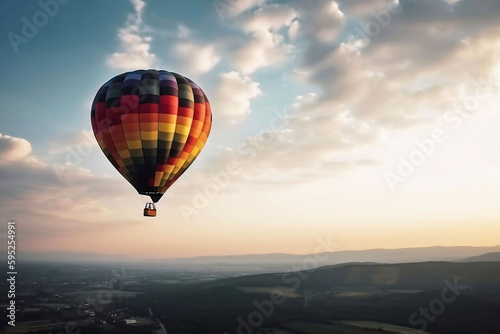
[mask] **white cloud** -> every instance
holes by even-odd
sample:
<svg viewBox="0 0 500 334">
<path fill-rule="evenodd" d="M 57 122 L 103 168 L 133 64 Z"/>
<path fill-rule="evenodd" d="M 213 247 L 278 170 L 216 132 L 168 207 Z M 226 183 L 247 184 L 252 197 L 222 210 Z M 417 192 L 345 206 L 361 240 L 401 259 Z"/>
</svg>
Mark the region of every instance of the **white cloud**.
<svg viewBox="0 0 500 334">
<path fill-rule="evenodd" d="M 290 26 L 296 16 L 295 10 L 289 7 L 278 5 L 272 5 L 261 8 L 253 13 L 251 17 L 243 23 L 242 27 L 244 31 L 248 32 L 269 31 L 277 31 L 284 26 Z"/>
<path fill-rule="evenodd" d="M 221 19 L 228 18 L 233 18 L 251 9 L 264 4 L 267 0 L 217 0 L 213 2 L 216 11 Z"/>
<path fill-rule="evenodd" d="M 332 42 L 337 36 L 346 23 L 346 17 L 339 7 L 339 4 L 335 1 L 313 1 L 310 5 L 301 7 L 299 8 L 300 18 L 303 23 L 303 28 L 309 39 L 316 40 L 322 43 Z"/>
<path fill-rule="evenodd" d="M 184 43 L 176 45 L 175 50 L 178 57 L 182 60 L 185 65 L 186 69 L 189 73 L 198 74 L 205 73 L 211 70 L 219 63 L 221 59 L 214 44 L 200 45 L 193 43 Z"/>
<path fill-rule="evenodd" d="M 31 144 L 26 140 L 22 138 L 15 137 L 4 135 L 0 133 L 0 164 L 9 164 L 14 162 L 18 162 L 24 160 L 31 155 L 32 151 Z"/>
<path fill-rule="evenodd" d="M 141 30 L 143 24 L 142 19 L 143 10 L 145 6 L 145 2 L 141 0 L 131 0 L 135 10 L 135 13 L 129 15 L 125 27 L 118 30 L 118 37 L 121 42 L 121 47 L 122 51 L 114 53 L 108 60 L 107 62 L 110 67 L 126 70 L 132 70 L 140 68 L 151 68 L 156 59 L 156 55 L 150 51 L 152 38 L 143 34 Z"/>
<path fill-rule="evenodd" d="M 245 74 L 251 74 L 261 68 L 279 64 L 285 60 L 286 56 L 290 51 L 290 46 L 282 44 L 282 38 L 280 35 L 274 34 L 268 31 L 255 32 L 253 36 L 253 40 L 239 50 L 239 51 L 235 56 L 235 66 Z"/>
<path fill-rule="evenodd" d="M 321 12 L 317 15 L 315 20 L 312 21 L 312 26 L 315 31 L 315 35 L 320 41 L 324 42 L 328 42 L 333 40 L 337 35 L 341 26 L 344 24 L 345 18 L 344 13 L 340 10 L 337 2 L 333 1 L 325 4 L 321 9 Z"/>
<path fill-rule="evenodd" d="M 294 110 L 298 110 L 312 104 L 317 102 L 318 97 L 316 93 L 309 93 L 309 94 L 305 96 L 299 95 L 301 96 L 296 97 L 293 107 Z"/>
<path fill-rule="evenodd" d="M 131 0 L 131 2 L 133 5 L 138 16 L 138 19 L 141 20 L 141 16 L 144 8 L 145 6 L 145 2 L 141 0 Z"/>
<path fill-rule="evenodd" d="M 222 115 L 231 121 L 238 121 L 242 119 L 250 113 L 250 101 L 255 98 L 261 95 L 262 91 L 259 87 L 259 83 L 253 81 L 250 77 L 244 76 L 237 72 L 232 71 L 220 75 L 215 94 L 215 99 L 213 102 L 214 108 L 220 116 Z"/>
<path fill-rule="evenodd" d="M 241 47 L 234 57 L 235 64 L 238 69 L 245 74 L 250 74 L 261 68 L 272 66 L 282 63 L 291 50 L 291 46 L 285 43 L 283 35 L 279 30 L 284 27 L 290 27 L 296 16 L 295 10 L 286 6 L 276 5 L 263 7 L 254 12 L 250 18 L 243 22 L 242 27 L 243 31 L 252 35 L 252 40 L 245 45 Z"/>
<path fill-rule="evenodd" d="M 58 175 L 61 171 L 52 162 L 45 162 L 33 155 L 30 142 L 25 139 L 13 137 L 6 135 L 0 135 L 0 194 L 0 211 L 3 215 L 14 218 L 21 222 L 29 222 L 30 228 L 22 231 L 27 245 L 36 246 L 36 240 L 45 237 L 50 238 L 61 235 L 72 235 L 95 231 L 96 226 L 106 229 L 120 229 L 120 224 L 109 224 L 108 221 L 129 221 L 126 215 L 116 214 L 108 209 L 112 202 L 127 193 L 132 195 L 135 191 L 123 180 L 116 178 L 99 177 L 84 169 L 69 165 L 65 165 L 63 181 Z M 86 136 L 83 132 L 75 137 Z"/>
<path fill-rule="evenodd" d="M 462 0 L 453 12 L 445 1 L 424 1 L 407 3 L 408 7 L 390 16 L 392 21 L 377 34 L 369 39 L 362 38 L 345 25 L 350 16 L 360 24 L 376 19 L 370 14 L 394 7 L 394 1 L 340 1 L 316 1 L 295 8 L 300 22 L 310 22 L 301 26 L 301 35 L 307 44 L 301 66 L 295 68 L 292 77 L 300 82 L 315 86 L 317 94 L 299 96 L 286 117 L 281 128 L 248 138 L 247 149 L 256 153 L 242 180 L 270 179 L 277 175 L 287 182 L 302 182 L 321 179 L 334 172 L 333 166 L 345 166 L 342 170 L 382 164 L 389 155 L 381 152 L 386 142 L 402 133 L 425 129 L 442 118 L 443 114 L 450 111 L 454 104 L 481 89 L 481 80 L 492 76 L 498 68 L 500 22 L 497 18 L 500 11 L 500 2 L 484 1 L 489 7 L 474 6 L 472 1 Z M 242 26 L 249 31 L 258 32 L 250 43 L 261 43 L 245 50 L 249 58 L 240 60 L 239 66 L 244 73 L 253 73 L 256 69 L 283 59 L 270 40 L 282 22 L 286 26 L 285 16 L 277 16 L 275 21 L 262 13 L 251 17 Z M 224 151 L 222 155 L 228 159 L 235 159 L 233 151 Z M 271 139 L 264 145 L 252 143 L 261 143 L 266 136 Z M 360 163 L 369 161 L 377 163 Z"/>
</svg>

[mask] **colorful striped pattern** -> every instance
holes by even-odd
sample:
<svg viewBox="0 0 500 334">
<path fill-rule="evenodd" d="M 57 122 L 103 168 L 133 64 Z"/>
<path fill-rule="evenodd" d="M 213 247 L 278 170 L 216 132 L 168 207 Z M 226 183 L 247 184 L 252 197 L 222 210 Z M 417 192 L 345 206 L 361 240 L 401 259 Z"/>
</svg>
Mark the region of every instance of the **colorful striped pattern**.
<svg viewBox="0 0 500 334">
<path fill-rule="evenodd" d="M 92 104 L 91 119 L 94 134 L 101 149 L 111 163 L 140 194 L 147 195 L 156 203 L 165 192 L 186 170 L 200 153 L 208 138 L 212 122 L 210 103 L 201 88 L 189 79 L 173 72 L 150 70 L 138 70 L 119 75 L 105 83 L 99 90 Z"/>
</svg>

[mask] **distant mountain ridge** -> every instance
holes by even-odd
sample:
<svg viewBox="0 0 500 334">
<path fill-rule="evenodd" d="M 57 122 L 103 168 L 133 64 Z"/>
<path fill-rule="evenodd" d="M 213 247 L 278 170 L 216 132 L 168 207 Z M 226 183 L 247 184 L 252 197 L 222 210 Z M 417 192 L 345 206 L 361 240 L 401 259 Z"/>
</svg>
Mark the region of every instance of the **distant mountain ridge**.
<svg viewBox="0 0 500 334">
<path fill-rule="evenodd" d="M 37 253 L 29 252 L 19 253 L 18 260 L 22 262 L 109 262 L 174 267 L 195 267 L 199 269 L 216 270 L 236 270 L 240 269 L 251 271 L 286 270 L 307 263 L 319 266 L 335 265 L 345 263 L 360 263 L 364 262 L 383 263 L 404 263 L 434 261 L 474 261 L 474 257 L 483 262 L 484 258 L 497 258 L 500 253 L 500 245 L 491 247 L 441 246 L 413 248 L 393 249 L 349 250 L 324 253 L 300 255 L 278 253 L 223 256 L 208 256 L 185 258 L 159 259 L 148 259 L 132 258 L 127 256 L 93 253 L 41 252 Z"/>
<path fill-rule="evenodd" d="M 300 255 L 277 253 L 250 255 L 210 256 L 157 260 L 166 263 L 225 263 L 229 264 L 258 263 L 268 262 L 277 263 L 285 263 L 290 262 L 295 263 L 311 257 L 323 258 L 328 257 L 325 261 L 325 265 L 355 262 L 403 263 L 410 262 L 435 261 L 458 261 L 468 257 L 479 256 L 487 253 L 500 252 L 500 244 L 499 246 L 487 247 L 449 246 L 440 246 L 413 248 L 391 249 L 351 250 L 324 253 Z"/>
<path fill-rule="evenodd" d="M 472 257 L 462 260 L 462 262 L 500 262 L 500 252 L 491 252 L 493 253 L 489 253 L 477 256 Z"/>
</svg>

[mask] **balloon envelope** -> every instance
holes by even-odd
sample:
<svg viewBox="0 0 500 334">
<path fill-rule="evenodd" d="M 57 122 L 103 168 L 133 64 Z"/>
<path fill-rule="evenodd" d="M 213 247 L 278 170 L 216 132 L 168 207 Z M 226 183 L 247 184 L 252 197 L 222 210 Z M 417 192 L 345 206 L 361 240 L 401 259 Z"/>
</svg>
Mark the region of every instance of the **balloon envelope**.
<svg viewBox="0 0 500 334">
<path fill-rule="evenodd" d="M 211 129 L 212 119 L 210 104 L 202 89 L 189 79 L 178 74 L 161 70 L 138 70 L 121 74 L 106 82 L 98 91 L 92 105 L 91 114 L 91 121 L 94 134 L 99 145 L 106 157 L 127 181 L 141 194 L 150 196 L 153 202 L 157 202 L 165 192 L 192 163 L 200 153 L 208 138 Z"/>
</svg>

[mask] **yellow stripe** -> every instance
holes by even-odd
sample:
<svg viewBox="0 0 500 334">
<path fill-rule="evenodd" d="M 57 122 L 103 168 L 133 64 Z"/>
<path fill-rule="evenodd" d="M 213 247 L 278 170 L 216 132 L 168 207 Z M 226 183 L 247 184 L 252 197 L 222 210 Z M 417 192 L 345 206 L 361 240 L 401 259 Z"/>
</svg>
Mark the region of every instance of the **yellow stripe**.
<svg viewBox="0 0 500 334">
<path fill-rule="evenodd" d="M 133 141 L 127 141 L 127 145 L 129 149 L 129 150 L 136 149 L 140 149 L 142 148 L 142 144 L 141 140 L 137 140 Z"/>
<path fill-rule="evenodd" d="M 159 126 L 159 131 L 162 132 L 174 132 L 176 127 L 176 124 L 174 123 L 161 123 L 160 121 Z"/>
<path fill-rule="evenodd" d="M 141 137 L 143 141 L 153 140 L 157 140 L 158 138 L 158 132 L 156 131 L 141 131 Z"/>
<path fill-rule="evenodd" d="M 183 135 L 189 135 L 190 129 L 192 127 L 188 126 L 178 125 L 175 130 L 176 133 Z"/>
</svg>

